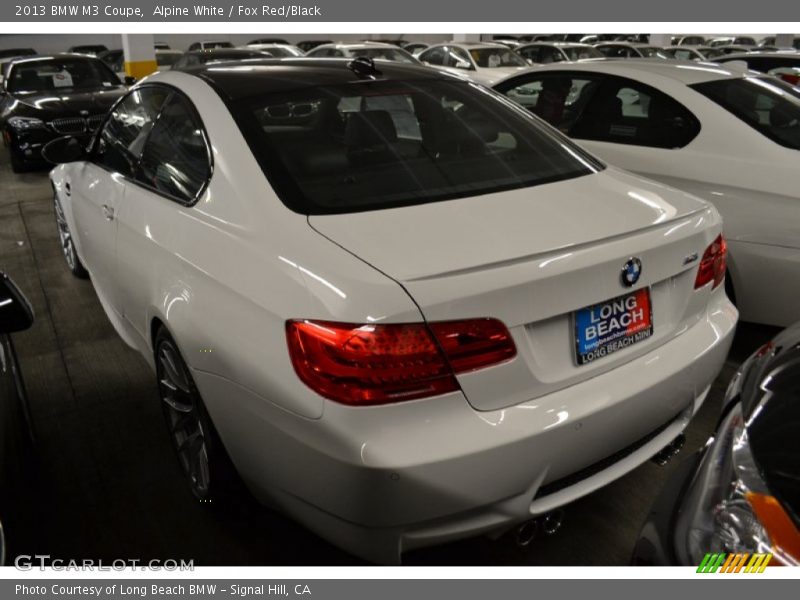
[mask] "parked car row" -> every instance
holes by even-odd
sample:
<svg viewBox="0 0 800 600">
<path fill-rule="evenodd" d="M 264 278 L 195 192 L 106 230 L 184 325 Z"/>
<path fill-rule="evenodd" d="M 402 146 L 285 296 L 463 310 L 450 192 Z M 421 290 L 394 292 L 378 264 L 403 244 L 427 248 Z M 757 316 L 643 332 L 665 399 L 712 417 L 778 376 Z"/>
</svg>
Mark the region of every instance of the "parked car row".
<svg viewBox="0 0 800 600">
<path fill-rule="evenodd" d="M 233 468 L 261 502 L 279 507 L 325 538 L 360 556 L 391 564 L 409 549 L 522 526 L 614 480 L 673 445 L 703 402 L 723 363 L 739 318 L 784 326 L 798 320 L 798 195 L 793 177 L 800 147 L 800 89 L 769 75 L 733 66 L 662 59 L 605 60 L 600 45 L 649 52 L 641 42 L 519 44 L 516 51 L 498 42 L 434 44 L 415 57 L 397 46 L 367 41 L 359 44 L 320 44 L 305 58 L 281 59 L 250 47 L 191 50 L 172 66 L 127 89 L 104 63 L 89 57 L 12 61 L 0 121 L 32 134 L 56 133 L 52 114 L 11 112 L 47 108 L 34 94 L 64 86 L 62 104 L 81 96 L 78 60 L 105 68 L 91 97 L 112 106 L 91 126 L 88 109 L 79 129 L 47 144 L 58 233 L 69 270 L 90 280 L 120 338 L 143 355 L 156 374 L 167 426 L 191 491 L 203 501 L 218 497 Z M 644 563 L 690 562 L 704 552 L 773 548 L 781 563 L 797 564 L 796 473 L 785 466 L 797 453 L 776 457 L 765 432 L 795 414 L 779 400 L 768 411 L 754 386 L 747 401 L 734 383 L 720 431 L 740 443 L 715 442 L 695 464 L 703 479 L 678 498 L 688 527 L 657 538 L 645 531 L 636 553 Z M 790 396 L 797 376 L 788 332 L 759 373 Z M 531 67 L 524 48 L 559 50 L 561 58 Z M 47 139 L 22 135 L 15 149 L 40 151 Z M 749 491 L 735 497 L 729 482 L 741 481 Z M 750 514 L 747 529 L 725 515 Z M 740 453 L 745 428 L 754 445 Z M 765 471 L 744 481 L 754 462 Z M 720 471 L 720 460 L 746 469 Z M 281 45 L 277 40 L 253 40 L 258 46 Z"/>
</svg>

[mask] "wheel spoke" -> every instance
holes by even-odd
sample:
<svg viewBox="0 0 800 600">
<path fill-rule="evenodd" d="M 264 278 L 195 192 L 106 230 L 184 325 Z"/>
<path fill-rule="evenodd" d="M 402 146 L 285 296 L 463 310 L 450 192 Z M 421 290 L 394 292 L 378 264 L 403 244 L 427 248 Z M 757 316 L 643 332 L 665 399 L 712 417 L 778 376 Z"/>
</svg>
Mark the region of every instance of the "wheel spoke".
<svg viewBox="0 0 800 600">
<path fill-rule="evenodd" d="M 192 428 L 198 429 L 199 428 L 196 415 L 192 410 L 191 412 L 181 413 L 175 420 L 171 427 L 171 433 L 176 434 L 180 432 L 184 432 Z"/>
<path fill-rule="evenodd" d="M 168 348 L 164 348 L 160 354 L 159 360 L 164 372 L 164 377 L 169 380 L 172 385 L 177 388 L 186 393 L 190 393 L 187 379 L 181 369 L 177 364 L 174 355 Z"/>
<path fill-rule="evenodd" d="M 180 413 L 191 413 L 194 409 L 194 405 L 190 394 L 170 385 L 168 381 L 162 379 L 161 383 L 168 389 L 162 392 L 162 401 L 173 410 Z"/>
<path fill-rule="evenodd" d="M 204 443 L 204 439 L 202 430 L 198 429 L 184 439 L 178 447 L 178 452 L 187 457 L 193 456 L 199 452 Z"/>
</svg>

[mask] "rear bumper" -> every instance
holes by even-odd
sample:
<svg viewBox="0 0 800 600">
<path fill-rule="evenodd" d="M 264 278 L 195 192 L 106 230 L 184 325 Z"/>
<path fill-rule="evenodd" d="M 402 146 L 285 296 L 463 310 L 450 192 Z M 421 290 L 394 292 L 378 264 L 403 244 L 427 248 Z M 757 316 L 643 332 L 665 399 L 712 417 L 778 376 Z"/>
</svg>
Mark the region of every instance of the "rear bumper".
<svg viewBox="0 0 800 600">
<path fill-rule="evenodd" d="M 403 551 L 482 533 L 499 531 L 568 503 L 603 486 L 645 462 L 679 434 L 700 407 L 728 352 L 738 314 L 722 292 L 714 294 L 706 313 L 694 325 L 651 352 L 602 375 L 563 390 L 501 410 L 476 412 L 460 394 L 360 410 L 327 402 L 322 420 L 307 420 L 294 417 L 231 382 L 203 372 L 195 372 L 195 379 L 232 459 L 254 493 L 264 502 L 278 505 L 314 531 L 355 554 L 378 562 L 397 563 Z M 230 405 L 235 397 L 238 411 Z"/>
</svg>

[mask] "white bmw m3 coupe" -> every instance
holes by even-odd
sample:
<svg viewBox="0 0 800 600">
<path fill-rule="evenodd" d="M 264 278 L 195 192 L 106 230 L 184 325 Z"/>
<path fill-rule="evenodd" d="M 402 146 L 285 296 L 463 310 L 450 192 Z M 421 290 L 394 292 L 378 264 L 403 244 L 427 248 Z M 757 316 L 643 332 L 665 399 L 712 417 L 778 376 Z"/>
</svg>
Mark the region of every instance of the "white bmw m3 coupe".
<svg viewBox="0 0 800 600">
<path fill-rule="evenodd" d="M 117 103 L 87 148 L 69 137 L 51 143 L 44 154 L 59 165 L 52 172 L 56 220 L 67 263 L 75 275 L 88 275 L 119 335 L 146 358 L 155 370 L 170 434 L 193 493 L 202 500 L 218 494 L 228 458 L 254 495 L 354 554 L 379 562 L 396 563 L 407 549 L 514 528 L 597 489 L 648 460 L 679 436 L 703 402 L 731 344 L 738 313 L 724 293 L 726 247 L 717 210 L 687 194 L 608 167 L 498 93 L 450 75 L 418 66 L 369 61 L 286 59 L 158 74 L 142 81 Z"/>
</svg>

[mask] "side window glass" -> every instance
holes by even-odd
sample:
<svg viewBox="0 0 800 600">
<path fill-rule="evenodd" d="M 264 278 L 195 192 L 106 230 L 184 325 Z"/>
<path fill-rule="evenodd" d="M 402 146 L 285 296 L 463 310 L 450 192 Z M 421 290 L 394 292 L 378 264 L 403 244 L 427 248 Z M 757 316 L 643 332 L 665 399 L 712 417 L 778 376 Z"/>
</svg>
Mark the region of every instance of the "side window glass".
<svg viewBox="0 0 800 600">
<path fill-rule="evenodd" d="M 446 57 L 445 66 L 461 69 L 468 70 L 472 68 L 472 63 L 468 54 L 460 48 L 454 47 L 449 47 Z"/>
<path fill-rule="evenodd" d="M 532 112 L 555 127 L 566 133 L 577 119 L 598 84 L 589 79 L 572 77 L 568 75 L 551 75 L 521 82 L 504 92 L 508 97 Z"/>
<path fill-rule="evenodd" d="M 424 53 L 420 56 L 421 60 L 430 64 L 435 65 L 442 65 L 444 61 L 445 52 L 442 47 L 438 47 Z"/>
<path fill-rule="evenodd" d="M 575 138 L 660 148 L 679 148 L 688 144 L 699 132 L 701 125 L 691 112 L 671 97 L 649 86 L 620 78 L 611 78 L 603 82 L 582 111 L 578 120 L 569 130 L 569 135 Z"/>
<path fill-rule="evenodd" d="M 526 59 L 535 63 L 539 63 L 540 61 L 539 54 L 540 56 L 540 48 L 536 47 L 529 47 L 531 48 L 526 48 L 518 52 Z"/>
<path fill-rule="evenodd" d="M 113 110 L 106 121 L 98 137 L 94 150 L 94 161 L 103 166 L 126 176 L 133 176 L 136 163 L 141 155 L 144 142 L 153 126 L 154 121 L 169 92 L 160 87 L 145 87 L 133 91 L 120 103 Z"/>
<path fill-rule="evenodd" d="M 187 101 L 174 94 L 163 109 L 147 141 L 142 156 L 138 178 L 144 184 L 184 202 L 192 202 L 205 184 L 211 173 L 208 150 L 201 123 Z"/>
</svg>

